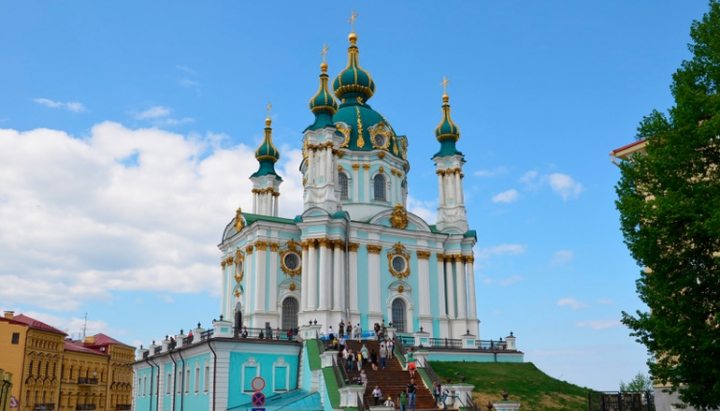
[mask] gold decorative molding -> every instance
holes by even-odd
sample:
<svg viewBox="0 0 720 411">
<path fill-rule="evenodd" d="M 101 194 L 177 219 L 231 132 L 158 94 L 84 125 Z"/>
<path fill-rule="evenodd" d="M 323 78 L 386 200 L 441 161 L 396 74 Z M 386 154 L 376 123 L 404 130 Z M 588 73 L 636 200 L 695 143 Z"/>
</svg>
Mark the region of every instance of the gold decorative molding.
<svg viewBox="0 0 720 411">
<path fill-rule="evenodd" d="M 387 253 L 389 270 L 392 275 L 400 279 L 407 278 L 410 274 L 410 261 L 411 253 L 398 241 Z M 394 262 L 400 261 L 400 257 L 403 261 L 396 266 Z"/>
<path fill-rule="evenodd" d="M 393 228 L 400 229 L 405 229 L 408 224 L 408 218 L 407 213 L 401 203 L 396 204 L 392 213 L 389 219 Z"/>
<path fill-rule="evenodd" d="M 360 244 L 358 243 L 349 243 L 348 246 L 349 251 L 352 252 L 357 252 L 360 246 Z"/>
<path fill-rule="evenodd" d="M 380 166 L 378 170 L 379 170 L 380 173 L 384 173 L 384 171 L 385 171 L 383 166 Z"/>
<path fill-rule="evenodd" d="M 367 244 L 366 247 L 369 254 L 380 254 L 380 251 L 381 253 L 383 247 L 380 245 L 375 245 Z"/>
<path fill-rule="evenodd" d="M 253 247 L 254 246 L 251 245 L 247 246 L 245 250 L 246 254 L 252 254 L 253 252 Z"/>
<path fill-rule="evenodd" d="M 356 163 L 352 164 L 353 171 L 354 170 L 358 170 L 360 166 L 359 164 Z"/>
<path fill-rule="evenodd" d="M 236 211 L 236 213 L 233 225 L 236 231 L 239 232 L 244 228 L 244 221 L 242 217 L 242 211 L 240 206 Z"/>
<path fill-rule="evenodd" d="M 339 158 L 343 158 L 345 154 L 345 152 L 343 151 L 338 150 L 337 153 L 337 155 Z"/>
<path fill-rule="evenodd" d="M 272 252 L 277 252 L 279 249 L 280 245 L 279 243 L 275 243 L 271 242 L 272 243 L 269 243 L 270 248 Z"/>
<path fill-rule="evenodd" d="M 345 137 L 344 141 L 340 144 L 339 148 L 341 148 L 348 147 L 350 139 L 351 133 L 351 126 L 346 125 L 343 123 L 336 123 L 335 125 L 336 129 L 342 133 Z"/>
<path fill-rule="evenodd" d="M 428 260 L 430 256 L 432 253 L 429 251 L 417 250 L 416 252 L 418 259 Z"/>
<path fill-rule="evenodd" d="M 398 294 L 399 293 L 403 293 L 404 291 L 404 286 L 402 284 L 397 287 Z"/>
<path fill-rule="evenodd" d="M 338 167 L 337 167 L 339 172 L 342 172 L 343 171 L 343 167 L 342 165 L 338 165 Z"/>
<path fill-rule="evenodd" d="M 386 152 L 382 151 L 378 153 L 378 157 L 381 159 L 384 159 L 385 157 L 385 153 Z"/>
<path fill-rule="evenodd" d="M 237 298 L 238 297 L 240 296 L 240 292 L 237 288 L 234 292 L 234 294 Z"/>
<path fill-rule="evenodd" d="M 331 241 L 326 238 L 319 238 L 317 240 L 319 247 L 329 248 L 329 243 Z"/>
<path fill-rule="evenodd" d="M 222 262 L 221 260 L 221 266 L 223 270 L 225 269 L 227 264 L 226 261 L 227 260 L 223 260 Z"/>
<path fill-rule="evenodd" d="M 227 260 L 226 259 L 228 265 L 232 265 L 234 261 L 234 259 L 232 255 L 228 257 Z"/>
<path fill-rule="evenodd" d="M 296 284 L 294 283 L 290 283 L 289 288 L 291 292 L 294 292 L 296 288 Z"/>
<path fill-rule="evenodd" d="M 363 167 L 363 169 L 368 170 L 369 170 L 370 166 L 371 165 L 366 163 L 362 165 Z"/>
<path fill-rule="evenodd" d="M 307 250 L 305 242 L 298 244 L 294 239 L 290 239 L 285 245 L 283 250 L 280 251 L 280 257 L 281 269 L 283 272 L 291 277 L 301 274 L 302 266 L 302 258 L 301 249 Z M 292 269 L 286 266 L 285 257 L 291 253 L 296 254 L 300 263 L 296 268 Z"/>
<path fill-rule="evenodd" d="M 365 143 L 363 137 L 363 128 L 360 110 L 358 106 L 356 106 L 357 120 L 357 125 L 358 129 L 357 131 L 358 137 L 356 143 L 357 147 L 361 149 L 363 148 Z"/>
<path fill-rule="evenodd" d="M 442 253 L 436 253 L 436 257 L 438 261 L 444 261 L 445 255 Z"/>
<path fill-rule="evenodd" d="M 266 251 L 268 246 L 268 242 L 264 241 L 256 241 L 254 245 L 255 245 L 255 248 L 259 251 Z"/>
</svg>

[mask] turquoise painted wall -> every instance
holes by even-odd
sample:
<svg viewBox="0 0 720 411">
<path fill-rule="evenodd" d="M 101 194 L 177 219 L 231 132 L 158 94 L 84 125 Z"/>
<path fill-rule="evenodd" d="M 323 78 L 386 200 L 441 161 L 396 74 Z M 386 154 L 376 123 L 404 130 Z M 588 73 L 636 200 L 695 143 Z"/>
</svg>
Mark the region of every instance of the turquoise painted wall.
<svg viewBox="0 0 720 411">
<path fill-rule="evenodd" d="M 253 392 L 250 386 L 250 382 L 258 373 L 266 382 L 266 386 L 263 392 L 267 397 L 276 394 L 274 383 L 273 371 L 274 365 L 279 358 L 283 358 L 286 365 L 289 379 L 288 390 L 297 388 L 297 381 L 298 359 L 297 355 L 281 354 L 267 354 L 244 352 L 234 352 L 230 354 L 230 361 L 228 373 L 228 384 L 229 388 L 228 399 L 228 408 L 249 403 Z M 243 379 L 243 365 L 249 362 L 250 358 L 254 358 L 256 366 L 245 365 L 245 379 Z"/>
<path fill-rule="evenodd" d="M 458 354 L 445 352 L 439 353 L 435 352 L 431 352 L 427 359 L 430 361 L 453 362 L 495 362 L 495 355 L 491 353 L 463 352 L 459 351 Z M 507 362 L 520 363 L 524 362 L 524 356 L 520 355 L 504 355 L 500 353 L 497 356 L 497 362 Z"/>
</svg>

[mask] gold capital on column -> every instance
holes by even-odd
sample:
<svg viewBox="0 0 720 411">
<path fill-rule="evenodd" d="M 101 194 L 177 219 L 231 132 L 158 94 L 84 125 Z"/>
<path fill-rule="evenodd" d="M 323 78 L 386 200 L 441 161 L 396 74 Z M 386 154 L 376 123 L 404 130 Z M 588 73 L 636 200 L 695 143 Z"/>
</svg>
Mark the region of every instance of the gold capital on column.
<svg viewBox="0 0 720 411">
<path fill-rule="evenodd" d="M 280 246 L 280 244 L 278 243 L 271 243 L 273 242 L 269 243 L 270 248 L 272 252 L 277 252 Z"/>
<path fill-rule="evenodd" d="M 352 168 L 355 170 L 358 170 L 360 166 L 359 164 L 355 163 L 356 164 L 352 164 Z"/>
<path fill-rule="evenodd" d="M 317 240 L 319 247 L 322 247 L 329 248 L 329 240 L 326 238 L 320 238 Z"/>
<path fill-rule="evenodd" d="M 260 251 L 265 251 L 267 250 L 268 242 L 264 241 L 256 241 L 255 244 L 255 248 Z"/>
<path fill-rule="evenodd" d="M 226 268 L 226 262 L 224 259 L 221 263 L 221 266 L 223 270 Z"/>
<path fill-rule="evenodd" d="M 436 256 L 438 261 L 444 261 L 444 257 L 445 257 L 443 253 L 437 253 Z"/>
<path fill-rule="evenodd" d="M 253 247 L 254 246 L 251 245 L 247 246 L 245 250 L 247 254 L 252 254 L 253 252 Z"/>
<path fill-rule="evenodd" d="M 352 252 L 357 252 L 360 246 L 360 244 L 358 243 L 349 243 L 348 246 L 349 251 Z"/>
<path fill-rule="evenodd" d="M 428 260 L 431 254 L 431 252 L 429 251 L 418 250 L 416 252 L 418 259 Z"/>
<path fill-rule="evenodd" d="M 380 245 L 375 245 L 367 244 L 366 247 L 367 249 L 369 254 L 380 254 L 380 251 L 381 253 L 383 247 Z"/>
<path fill-rule="evenodd" d="M 366 164 L 368 163 L 362 165 L 365 170 L 369 170 L 370 166 L 370 164 Z"/>
</svg>

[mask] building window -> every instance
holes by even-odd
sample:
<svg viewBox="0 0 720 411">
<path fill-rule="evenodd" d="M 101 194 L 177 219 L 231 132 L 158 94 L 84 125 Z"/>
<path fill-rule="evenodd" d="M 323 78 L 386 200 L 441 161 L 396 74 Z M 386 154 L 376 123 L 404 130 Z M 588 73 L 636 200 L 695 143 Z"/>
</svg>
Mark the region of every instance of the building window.
<svg viewBox="0 0 720 411">
<path fill-rule="evenodd" d="M 340 200 L 348 200 L 349 196 L 348 191 L 349 193 L 349 184 L 348 177 L 344 173 L 340 173 L 339 176 Z"/>
<path fill-rule="evenodd" d="M 11 344 L 19 344 L 19 341 L 20 333 L 13 333 L 12 335 Z"/>
<path fill-rule="evenodd" d="M 392 304 L 392 315 L 393 325 L 397 332 L 404 333 L 406 328 L 405 307 L 405 303 L 401 298 L 396 298 Z"/>
<path fill-rule="evenodd" d="M 205 365 L 204 376 L 204 392 L 208 393 L 207 392 L 209 391 L 210 373 L 210 367 L 209 365 Z"/>
<path fill-rule="evenodd" d="M 387 201 L 386 196 L 386 182 L 385 177 L 381 174 L 377 174 L 373 179 L 373 185 L 374 199 L 378 201 Z"/>
<path fill-rule="evenodd" d="M 30 360 L 28 368 L 28 372 L 30 376 L 32 376 L 33 368 L 33 360 Z"/>
<path fill-rule="evenodd" d="M 283 330 L 293 329 L 297 327 L 298 317 L 298 311 L 299 305 L 297 299 L 292 297 L 288 297 L 283 301 L 282 308 L 282 324 Z"/>
<path fill-rule="evenodd" d="M 197 394 L 199 392 L 199 388 L 200 372 L 199 364 L 196 364 L 195 370 L 194 391 Z"/>
<path fill-rule="evenodd" d="M 186 369 L 186 378 L 184 382 L 185 389 L 185 393 L 187 394 L 189 393 L 190 381 L 190 368 Z"/>
<path fill-rule="evenodd" d="M 171 383 L 172 375 L 171 373 L 167 373 L 166 382 L 166 395 L 170 395 L 171 393 Z"/>
<path fill-rule="evenodd" d="M 182 388 L 181 384 L 182 380 L 182 371 L 180 370 L 178 370 L 176 380 L 177 391 L 176 392 L 177 394 L 181 394 Z"/>
</svg>

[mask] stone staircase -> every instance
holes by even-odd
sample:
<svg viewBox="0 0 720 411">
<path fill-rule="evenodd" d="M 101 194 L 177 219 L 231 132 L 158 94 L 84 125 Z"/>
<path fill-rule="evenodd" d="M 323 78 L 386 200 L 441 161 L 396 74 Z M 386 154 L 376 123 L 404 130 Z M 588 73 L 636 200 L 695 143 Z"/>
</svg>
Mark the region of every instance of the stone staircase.
<svg viewBox="0 0 720 411">
<path fill-rule="evenodd" d="M 406 388 L 406 386 L 410 381 L 409 372 L 403 370 L 399 360 L 394 356 L 387 359 L 385 371 L 378 367 L 378 371 L 374 371 L 369 364 L 363 367 L 368 379 L 368 383 L 364 397 L 366 405 L 374 405 L 374 399 L 372 395 L 372 391 L 377 384 L 382 392 L 384 398 L 390 396 L 399 409 L 399 401 L 398 394 Z M 437 410 L 431 390 L 426 387 L 418 372 L 414 377 L 417 387 L 416 408 L 418 411 L 423 410 Z M 369 353 L 374 349 L 379 356 L 379 342 L 372 340 L 365 340 L 360 343 L 347 340 L 348 347 L 355 352 L 359 352 L 364 343 L 367 348 Z M 359 377 L 360 373 L 356 368 L 352 372 L 348 372 L 348 377 L 352 380 Z"/>
</svg>

